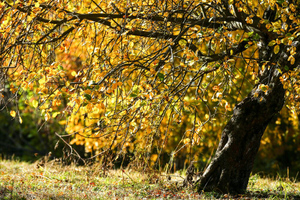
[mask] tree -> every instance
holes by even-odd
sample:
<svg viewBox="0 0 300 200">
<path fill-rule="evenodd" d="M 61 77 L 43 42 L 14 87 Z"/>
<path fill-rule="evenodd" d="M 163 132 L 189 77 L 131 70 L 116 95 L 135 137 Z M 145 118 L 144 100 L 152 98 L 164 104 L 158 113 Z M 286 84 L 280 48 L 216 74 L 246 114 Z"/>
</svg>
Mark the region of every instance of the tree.
<svg viewBox="0 0 300 200">
<path fill-rule="evenodd" d="M 10 1 L 1 2 L 1 70 L 7 73 L 11 84 L 11 91 L 20 94 L 30 89 L 40 95 L 28 104 L 42 110 L 46 120 L 57 115 L 67 116 L 66 131 L 74 136 L 73 143 L 85 144 L 89 151 L 96 150 L 100 155 L 113 149 L 120 149 L 119 154 L 133 149 L 146 155 L 156 146 L 156 158 L 178 127 L 184 128 L 183 145 L 193 145 L 198 142 L 202 129 L 208 121 L 217 119 L 220 114 L 231 115 L 224 129 L 216 153 L 197 184 L 199 190 L 215 190 L 220 192 L 241 193 L 245 191 L 262 135 L 273 116 L 282 109 L 286 97 L 292 100 L 292 111 L 299 107 L 299 77 L 300 13 L 299 0 L 241 1 L 237 0 L 225 1 L 154 0 L 144 1 L 69 1 Z M 247 84 L 253 87 L 246 96 L 244 88 Z M 182 121 L 187 115 L 190 121 L 184 125 Z M 239 101 L 234 108 L 232 103 Z"/>
</svg>

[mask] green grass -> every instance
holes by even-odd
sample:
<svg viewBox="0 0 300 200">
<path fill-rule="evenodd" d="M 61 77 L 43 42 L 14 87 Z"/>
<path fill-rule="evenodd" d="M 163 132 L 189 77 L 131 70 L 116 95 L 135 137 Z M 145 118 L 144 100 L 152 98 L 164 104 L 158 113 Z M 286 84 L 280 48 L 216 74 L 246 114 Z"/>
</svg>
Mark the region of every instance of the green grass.
<svg viewBox="0 0 300 200">
<path fill-rule="evenodd" d="M 246 194 L 237 196 L 221 195 L 214 193 L 208 193 L 198 194 L 190 188 L 181 188 L 183 177 L 179 174 L 172 174 L 168 175 L 149 172 L 140 172 L 128 170 L 108 170 L 104 176 L 102 170 L 98 165 L 79 167 L 81 166 L 63 166 L 50 162 L 46 163 L 43 167 L 38 167 L 34 164 L 30 164 L 23 162 L 2 160 L 0 163 L 0 199 L 124 199 L 128 200 L 133 199 L 212 199 L 216 198 L 229 199 L 300 199 L 300 183 L 295 182 L 288 179 L 278 178 L 274 179 L 262 178 L 257 175 L 251 176 L 248 187 L 248 191 Z"/>
</svg>

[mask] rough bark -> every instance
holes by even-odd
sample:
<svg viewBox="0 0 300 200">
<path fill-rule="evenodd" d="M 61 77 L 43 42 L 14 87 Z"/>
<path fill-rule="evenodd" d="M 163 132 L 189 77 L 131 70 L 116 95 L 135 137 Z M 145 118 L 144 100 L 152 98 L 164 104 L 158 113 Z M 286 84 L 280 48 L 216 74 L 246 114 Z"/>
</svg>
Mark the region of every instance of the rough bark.
<svg viewBox="0 0 300 200">
<path fill-rule="evenodd" d="M 260 70 L 260 83 L 254 86 L 252 90 L 245 99 L 238 103 L 234 109 L 233 114 L 231 118 L 223 130 L 220 142 L 214 157 L 198 181 L 196 182 L 199 193 L 203 190 L 208 191 L 215 191 L 223 193 L 245 193 L 255 158 L 260 145 L 261 138 L 268 124 L 274 115 L 278 113 L 282 108 L 284 104 L 284 99 L 285 91 L 280 80 L 281 75 L 277 69 L 281 66 L 287 66 L 290 71 L 296 69 L 300 69 L 300 50 L 294 56 L 296 61 L 292 65 L 288 60 L 289 54 L 287 53 L 290 46 L 281 46 L 281 52 L 275 55 L 272 48 L 269 47 L 268 44 L 272 38 L 266 36 L 261 42 L 261 46 L 259 58 L 262 62 L 267 61 L 280 64 L 276 65 L 269 65 L 265 71 Z M 293 41 L 292 45 L 298 49 L 300 48 L 300 36 Z M 268 85 L 269 89 L 266 93 L 259 89 L 260 84 Z"/>
<path fill-rule="evenodd" d="M 262 79 L 261 83 L 269 86 L 270 88 L 266 93 L 260 90 L 259 89 L 259 84 L 255 86 L 249 95 L 244 100 L 237 104 L 234 110 L 233 115 L 223 131 L 219 145 L 213 159 L 198 182 L 198 190 L 201 191 L 203 190 L 208 191 L 214 190 L 223 193 L 242 193 L 246 190 L 250 174 L 253 166 L 254 160 L 260 145 L 261 138 L 268 124 L 274 115 L 280 111 L 284 103 L 284 90 L 282 84 L 279 79 L 280 75 L 277 70 L 269 70 Z M 255 97 L 255 93 L 259 93 L 258 97 Z"/>
</svg>

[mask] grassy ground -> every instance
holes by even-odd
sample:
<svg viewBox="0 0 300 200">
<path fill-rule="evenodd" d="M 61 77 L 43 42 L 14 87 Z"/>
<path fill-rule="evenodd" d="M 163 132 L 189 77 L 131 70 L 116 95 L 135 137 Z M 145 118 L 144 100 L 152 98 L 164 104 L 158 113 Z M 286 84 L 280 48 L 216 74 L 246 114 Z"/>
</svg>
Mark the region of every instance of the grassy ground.
<svg viewBox="0 0 300 200">
<path fill-rule="evenodd" d="M 103 175 L 103 171 L 97 166 L 87 166 L 83 167 L 73 166 L 69 166 L 63 167 L 50 161 L 40 168 L 35 164 L 13 161 L 0 161 L 0 199 L 123 199 L 127 200 L 132 199 L 229 199 L 300 199 L 300 183 L 295 182 L 288 179 L 283 179 L 279 178 L 275 179 L 262 178 L 257 175 L 251 176 L 247 193 L 239 196 L 220 195 L 213 193 L 206 193 L 198 194 L 190 188 L 181 188 L 183 177 L 179 174 L 166 175 L 148 172 L 147 173 L 127 170 L 113 170 L 107 171 L 106 175 Z"/>
</svg>

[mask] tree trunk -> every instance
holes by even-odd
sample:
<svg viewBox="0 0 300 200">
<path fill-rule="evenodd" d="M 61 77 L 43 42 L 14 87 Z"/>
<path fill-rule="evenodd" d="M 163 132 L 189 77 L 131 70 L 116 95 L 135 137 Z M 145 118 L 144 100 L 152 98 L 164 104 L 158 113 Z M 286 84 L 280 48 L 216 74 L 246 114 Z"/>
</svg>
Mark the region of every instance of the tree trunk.
<svg viewBox="0 0 300 200">
<path fill-rule="evenodd" d="M 274 115 L 282 109 L 284 102 L 284 97 L 285 91 L 279 79 L 280 74 L 274 67 L 269 70 L 266 70 L 260 78 L 260 83 L 255 86 L 249 95 L 234 108 L 233 115 L 223 130 L 220 142 L 214 157 L 209 165 L 204 172 L 202 176 L 197 182 L 198 191 L 215 191 L 223 193 L 244 193 L 246 190 L 250 174 L 253 166 L 254 160 L 260 145 L 261 138 L 268 124 Z M 260 84 L 269 85 L 269 89 L 266 93 L 259 89 Z"/>
</svg>

